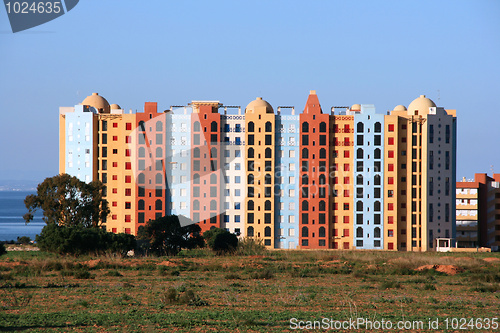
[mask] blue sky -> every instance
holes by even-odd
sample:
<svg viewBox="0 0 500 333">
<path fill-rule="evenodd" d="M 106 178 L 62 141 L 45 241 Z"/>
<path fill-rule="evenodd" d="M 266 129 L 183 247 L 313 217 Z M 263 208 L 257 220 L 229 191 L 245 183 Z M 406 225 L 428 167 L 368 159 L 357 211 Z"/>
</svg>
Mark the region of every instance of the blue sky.
<svg viewBox="0 0 500 333">
<path fill-rule="evenodd" d="M 193 100 L 218 100 L 227 105 L 245 105 L 259 95 L 274 105 L 293 105 L 299 110 L 303 110 L 309 90 L 316 89 L 324 112 L 334 105 L 375 104 L 378 112 L 383 113 L 399 104 L 407 105 L 422 93 L 441 106 L 458 112 L 458 144 L 457 177 L 471 177 L 476 172 L 500 172 L 500 109 L 497 100 L 500 96 L 500 0 L 458 1 L 220 1 L 112 1 L 84 0 L 68 13 L 46 24 L 15 34 L 11 32 L 5 8 L 0 7 L 0 124 L 0 179 L 40 180 L 58 173 L 58 107 L 76 105 L 94 91 L 126 109 L 142 110 L 145 101 L 157 101 L 160 109 L 186 104 Z"/>
</svg>

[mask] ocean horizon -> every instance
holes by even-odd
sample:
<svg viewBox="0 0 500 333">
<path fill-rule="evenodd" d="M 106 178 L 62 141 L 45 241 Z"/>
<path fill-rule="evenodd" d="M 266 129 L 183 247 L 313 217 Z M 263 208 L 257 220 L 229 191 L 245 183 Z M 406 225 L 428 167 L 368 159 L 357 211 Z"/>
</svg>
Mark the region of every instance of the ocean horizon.
<svg viewBox="0 0 500 333">
<path fill-rule="evenodd" d="M 28 212 L 24 204 L 24 200 L 27 195 L 36 193 L 33 191 L 0 191 L 0 241 L 4 241 L 17 240 L 18 237 L 27 236 L 34 240 L 35 240 L 36 235 L 40 233 L 45 224 L 42 219 L 42 214 L 41 210 L 36 212 L 33 221 L 28 224 L 24 222 L 23 215 Z"/>
</svg>

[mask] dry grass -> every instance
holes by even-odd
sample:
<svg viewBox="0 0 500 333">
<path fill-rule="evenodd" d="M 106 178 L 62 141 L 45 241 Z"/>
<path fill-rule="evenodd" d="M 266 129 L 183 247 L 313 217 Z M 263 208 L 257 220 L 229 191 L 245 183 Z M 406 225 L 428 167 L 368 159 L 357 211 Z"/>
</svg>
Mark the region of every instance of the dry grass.
<svg viewBox="0 0 500 333">
<path fill-rule="evenodd" d="M 274 251 L 248 256 L 214 256 L 209 253 L 192 251 L 176 258 L 121 258 L 108 256 L 75 258 L 67 257 L 59 258 L 41 253 L 29 257 L 10 253 L 0 261 L 0 290 L 6 297 L 0 299 L 0 329 L 38 331 L 63 331 L 76 330 L 88 332 L 117 331 L 154 331 L 281 332 L 287 330 L 290 318 L 294 317 L 309 320 L 325 317 L 341 320 L 359 316 L 397 320 L 402 318 L 427 321 L 430 317 L 495 317 L 500 311 L 500 262 L 486 262 L 482 258 L 500 256 L 496 254 L 460 254 L 412 253 L 369 251 Z M 453 276 L 431 271 L 415 272 L 417 266 L 438 265 L 457 265 L 464 271 Z"/>
</svg>

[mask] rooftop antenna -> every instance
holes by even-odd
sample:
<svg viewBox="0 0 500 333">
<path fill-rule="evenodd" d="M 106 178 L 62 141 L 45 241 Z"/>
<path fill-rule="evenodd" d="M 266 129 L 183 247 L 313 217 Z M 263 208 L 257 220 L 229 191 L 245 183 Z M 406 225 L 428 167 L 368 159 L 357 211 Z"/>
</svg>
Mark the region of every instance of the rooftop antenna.
<svg viewBox="0 0 500 333">
<path fill-rule="evenodd" d="M 491 165 L 490 168 L 493 175 L 494 173 L 494 165 Z"/>
<path fill-rule="evenodd" d="M 440 91 L 438 88 L 438 105 L 440 105 Z"/>
</svg>

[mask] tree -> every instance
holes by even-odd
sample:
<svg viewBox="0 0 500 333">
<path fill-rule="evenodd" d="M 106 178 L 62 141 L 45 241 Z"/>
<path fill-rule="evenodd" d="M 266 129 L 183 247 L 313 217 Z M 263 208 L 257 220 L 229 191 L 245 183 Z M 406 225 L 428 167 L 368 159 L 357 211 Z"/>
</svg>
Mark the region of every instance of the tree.
<svg viewBox="0 0 500 333">
<path fill-rule="evenodd" d="M 7 253 L 4 243 L 0 243 L 0 256 L 6 253 Z"/>
<path fill-rule="evenodd" d="M 205 239 L 208 246 L 213 250 L 219 253 L 224 253 L 235 250 L 238 245 L 238 239 L 236 235 L 231 233 L 224 229 L 218 228 L 213 228 L 203 233 L 203 236 Z"/>
<path fill-rule="evenodd" d="M 203 238 L 200 234 L 201 228 L 196 224 L 192 224 L 182 227 L 181 227 L 178 216 L 170 215 L 151 220 L 144 227 L 140 228 L 138 238 L 146 239 L 149 243 L 149 250 L 153 253 L 159 255 L 175 255 L 179 253 L 182 248 L 186 248 L 190 249 L 198 247 L 202 247 L 204 243 Z"/>
<path fill-rule="evenodd" d="M 99 181 L 94 181 L 88 184 L 75 177 L 65 174 L 61 174 L 50 178 L 46 178 L 43 182 L 38 185 L 36 194 L 28 195 L 25 199 L 25 205 L 29 212 L 24 215 L 26 223 L 32 222 L 34 212 L 38 209 L 43 209 L 43 220 L 48 224 L 53 224 L 65 226 L 100 227 L 105 220 L 110 211 L 107 202 L 103 197 L 104 184 Z"/>
</svg>

